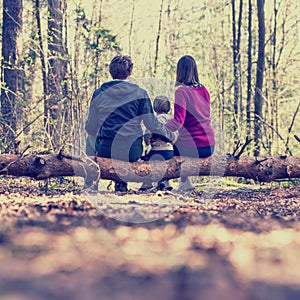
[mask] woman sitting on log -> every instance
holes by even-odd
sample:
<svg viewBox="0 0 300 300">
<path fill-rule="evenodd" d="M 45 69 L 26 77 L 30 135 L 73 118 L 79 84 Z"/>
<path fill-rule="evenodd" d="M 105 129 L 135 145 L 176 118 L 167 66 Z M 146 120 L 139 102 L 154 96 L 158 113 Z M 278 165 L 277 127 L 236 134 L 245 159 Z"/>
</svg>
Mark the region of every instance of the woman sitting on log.
<svg viewBox="0 0 300 300">
<path fill-rule="evenodd" d="M 210 95 L 204 85 L 199 82 L 197 66 L 195 61 L 192 56 L 187 55 L 180 58 L 177 64 L 176 77 L 176 86 L 178 87 L 175 92 L 174 113 L 174 118 L 166 123 L 165 127 L 172 131 L 179 131 L 179 136 L 174 147 L 174 156 L 185 156 L 199 158 L 197 157 L 203 158 L 211 156 L 214 153 L 215 139 L 214 131 L 211 125 L 210 112 Z M 194 188 L 188 177 L 181 176 L 181 181 L 178 188 L 179 190 L 186 191 L 194 189 Z"/>
</svg>

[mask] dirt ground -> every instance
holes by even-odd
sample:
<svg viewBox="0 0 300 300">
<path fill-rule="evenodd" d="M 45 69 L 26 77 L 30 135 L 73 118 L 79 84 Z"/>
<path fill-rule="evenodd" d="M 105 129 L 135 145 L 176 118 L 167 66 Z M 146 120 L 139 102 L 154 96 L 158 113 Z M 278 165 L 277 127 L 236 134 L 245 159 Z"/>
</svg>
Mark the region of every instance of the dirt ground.
<svg viewBox="0 0 300 300">
<path fill-rule="evenodd" d="M 111 192 L 83 192 L 71 186 L 49 183 L 47 190 L 44 183 L 21 179 L 1 178 L 0 191 L 0 300 L 44 300 L 49 299 L 96 300 L 219 300 L 300 300 L 300 185 L 292 184 L 288 187 L 276 186 L 247 186 L 215 189 L 213 193 L 200 191 L 183 194 L 159 192 L 155 194 L 138 194 L 116 195 Z"/>
</svg>

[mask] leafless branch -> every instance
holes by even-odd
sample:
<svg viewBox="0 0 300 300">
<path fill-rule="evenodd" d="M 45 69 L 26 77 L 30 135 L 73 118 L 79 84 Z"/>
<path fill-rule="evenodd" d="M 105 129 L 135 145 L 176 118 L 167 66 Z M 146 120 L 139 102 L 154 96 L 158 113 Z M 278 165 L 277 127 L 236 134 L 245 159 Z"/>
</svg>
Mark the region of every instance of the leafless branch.
<svg viewBox="0 0 300 300">
<path fill-rule="evenodd" d="M 33 146 L 28 145 L 22 152 L 19 157 L 15 160 L 9 163 L 7 166 L 0 170 L 0 174 L 3 174 L 8 171 L 9 167 L 14 164 L 18 162 L 24 158 L 26 156 L 25 152 Z"/>
<path fill-rule="evenodd" d="M 239 141 L 237 142 L 233 151 L 230 155 L 229 153 L 229 157 L 232 157 L 236 159 L 239 159 L 242 154 L 245 150 L 247 146 L 251 143 L 253 139 L 252 139 L 248 137 L 247 136 L 244 144 L 243 144 Z"/>
<path fill-rule="evenodd" d="M 234 156 L 236 157 L 234 158 L 239 159 L 242 154 L 245 150 L 248 145 L 254 140 L 252 139 L 247 136 L 245 142 L 242 146 L 241 149 L 237 155 Z"/>
</svg>

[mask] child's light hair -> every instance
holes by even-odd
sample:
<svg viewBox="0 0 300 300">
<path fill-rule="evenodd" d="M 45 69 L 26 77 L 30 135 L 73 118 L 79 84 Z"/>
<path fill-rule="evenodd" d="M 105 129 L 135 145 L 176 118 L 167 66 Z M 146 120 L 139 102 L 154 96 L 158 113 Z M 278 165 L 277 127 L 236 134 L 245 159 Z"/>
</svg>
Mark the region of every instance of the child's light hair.
<svg viewBox="0 0 300 300">
<path fill-rule="evenodd" d="M 168 113 L 170 111 L 171 107 L 170 101 L 169 101 L 168 97 L 167 97 L 163 95 L 158 95 L 160 96 L 155 97 L 153 105 L 154 111 L 157 113 Z"/>
</svg>

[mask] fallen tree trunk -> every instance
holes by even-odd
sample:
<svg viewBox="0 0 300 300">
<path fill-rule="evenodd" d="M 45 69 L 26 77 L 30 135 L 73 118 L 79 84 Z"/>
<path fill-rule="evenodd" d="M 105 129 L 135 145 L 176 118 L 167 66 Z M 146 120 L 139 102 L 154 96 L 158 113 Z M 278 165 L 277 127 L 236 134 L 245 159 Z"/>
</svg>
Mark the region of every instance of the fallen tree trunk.
<svg viewBox="0 0 300 300">
<path fill-rule="evenodd" d="M 237 158 L 228 156 L 214 156 L 207 158 L 198 159 L 186 157 L 175 157 L 167 161 L 157 161 L 143 162 L 143 161 L 131 163 L 104 158 L 86 157 L 72 157 L 61 152 L 57 155 L 42 155 L 36 154 L 24 156 L 5 154 L 0 155 L 0 175 L 26 176 L 34 178 L 38 180 L 54 177 L 65 176 L 71 176 L 88 177 L 95 180 L 99 179 L 122 180 L 129 182 L 160 181 L 162 178 L 167 179 L 177 178 L 181 176 L 225 176 L 242 177 L 256 180 L 262 182 L 270 182 L 278 179 L 295 178 L 300 178 L 300 157 L 275 156 L 269 157 L 241 157 Z"/>
</svg>

